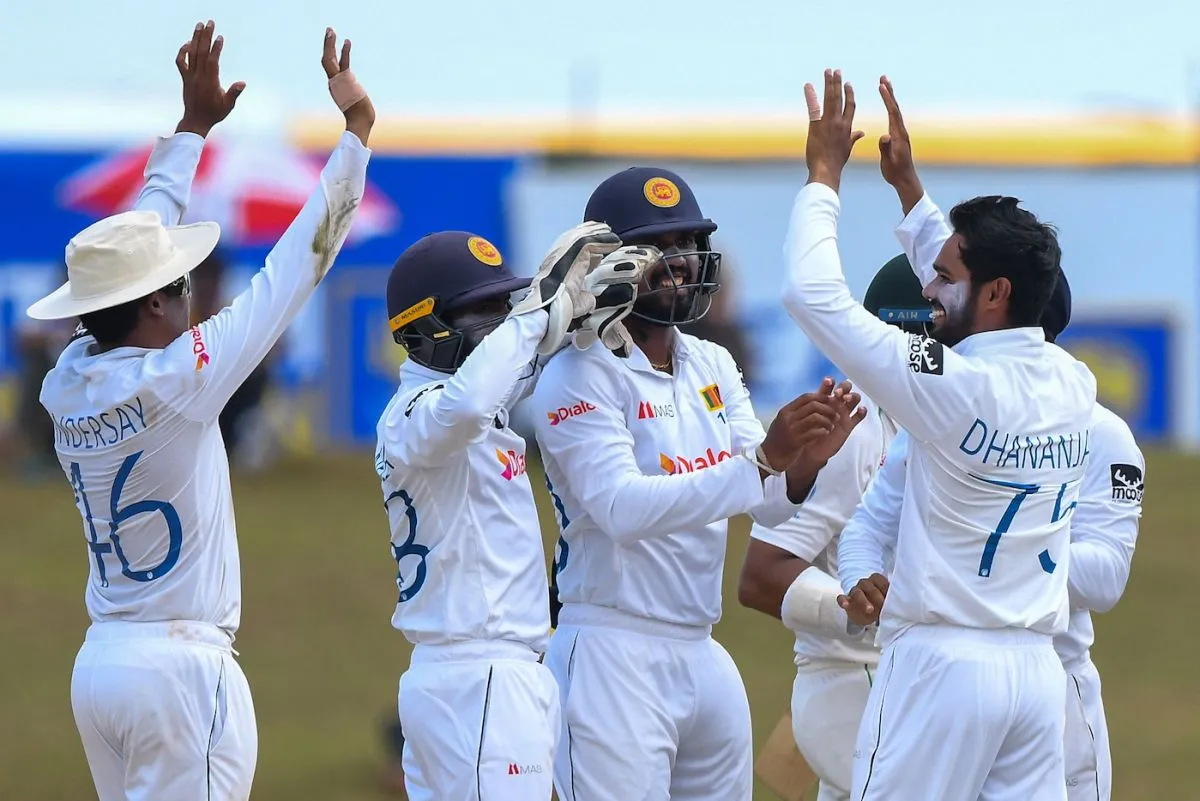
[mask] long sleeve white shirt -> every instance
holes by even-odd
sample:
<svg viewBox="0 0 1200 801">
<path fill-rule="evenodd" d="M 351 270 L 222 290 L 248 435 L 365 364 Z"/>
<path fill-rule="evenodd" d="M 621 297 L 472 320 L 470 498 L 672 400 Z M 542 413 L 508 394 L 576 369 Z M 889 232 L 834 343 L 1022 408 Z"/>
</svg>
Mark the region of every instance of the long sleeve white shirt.
<svg viewBox="0 0 1200 801">
<path fill-rule="evenodd" d="M 1118 602 L 1127 584 L 1141 517 L 1145 469 L 1144 459 L 1127 424 L 1108 408 L 1096 403 L 1091 431 L 1090 452 L 1071 524 L 1068 581 L 1070 608 L 1068 630 L 1054 638 L 1054 646 L 1065 668 L 1071 671 L 1087 660 L 1095 636 L 1091 613 L 1108 611 Z M 902 430 L 893 441 L 884 468 L 880 470 L 841 536 L 838 547 L 843 571 L 864 575 L 889 572 L 890 555 L 903 543 L 904 533 L 899 526 L 906 478 L 902 463 L 908 437 Z"/>
<path fill-rule="evenodd" d="M 869 486 L 876 481 L 891 452 L 889 444 L 897 432 L 891 420 L 865 395 L 862 402 L 869 414 L 855 429 L 842 447 L 819 473 L 812 490 L 799 510 L 788 520 L 774 527 L 753 523 L 750 537 L 787 551 L 821 570 L 837 582 L 839 574 L 838 546 L 842 530 L 846 527 Z M 795 653 L 798 660 L 826 659 L 871 664 L 878 663 L 879 652 L 874 643 L 875 631 L 873 627 L 853 638 L 836 638 L 818 632 L 796 631 Z"/>
<path fill-rule="evenodd" d="M 1094 636 L 1091 612 L 1108 612 L 1119 601 L 1127 584 L 1139 529 L 1145 473 L 1145 460 L 1127 424 L 1111 410 L 1097 403 L 1092 428 L 1091 450 L 1077 504 L 1072 517 L 1068 584 L 1071 613 L 1067 632 L 1055 638 L 1055 647 L 1066 669 L 1071 670 L 1088 659 Z"/>
<path fill-rule="evenodd" d="M 398 597 L 391 623 L 413 644 L 440 644 L 473 640 L 507 640 L 525 644 L 536 652 L 545 652 L 549 633 L 548 585 L 538 516 L 526 467 L 526 441 L 508 427 L 508 411 L 528 384 L 538 344 L 546 332 L 548 316 L 541 310 L 510 318 L 487 336 L 452 376 L 407 361 L 401 368 L 399 389 L 382 414 L 377 429 L 376 469 L 381 481 L 391 532 L 392 556 L 397 560 Z"/>
<path fill-rule="evenodd" d="M 353 134 L 345 133 L 321 173 L 319 185 L 244 292 L 231 305 L 160 350 L 122 347 L 93 355 L 94 338 L 84 336 L 69 344 L 43 383 L 40 400 L 55 422 L 57 456 L 74 490 L 89 548 L 90 573 L 85 598 L 91 620 L 159 621 L 186 620 L 214 623 L 234 635 L 241 618 L 240 570 L 227 458 L 216 419 L 233 393 L 271 348 L 328 270 L 343 243 L 364 190 L 369 152 Z M 179 223 L 204 141 L 191 133 L 159 140 L 147 166 L 147 184 L 136 206 L 158 212 L 167 226 Z"/>
<path fill-rule="evenodd" d="M 536 434 L 561 527 L 557 580 L 562 603 L 597 605 L 664 622 L 708 627 L 720 619 L 722 580 L 729 516 L 746 513 L 768 526 L 789 520 L 799 506 L 789 501 L 782 476 L 761 480 L 751 454 L 766 436 L 735 363 L 724 347 L 677 331 L 675 339 L 673 376 L 653 369 L 640 349 L 622 360 L 597 342 L 585 351 L 567 347 L 547 363 L 532 396 Z"/>
<path fill-rule="evenodd" d="M 837 544 L 840 575 L 868 576 L 874 573 L 888 575 L 891 571 L 901 536 L 900 523 L 904 500 L 910 437 L 901 429 L 890 443 L 884 463 L 867 489 L 842 532 Z"/>
<path fill-rule="evenodd" d="M 1092 422 L 1091 451 L 1071 525 L 1070 568 L 1068 575 L 1070 614 L 1067 632 L 1055 638 L 1055 647 L 1068 670 L 1086 659 L 1095 634 L 1090 613 L 1109 611 L 1121 597 L 1128 579 L 1139 527 L 1145 461 L 1127 424 L 1116 414 L 1097 403 Z M 923 285 L 927 285 L 934 277 L 933 263 L 952 231 L 931 197 L 925 194 L 895 230 L 897 237 Z"/>
<path fill-rule="evenodd" d="M 790 268 L 784 292 L 784 304 L 805 333 L 861 390 L 881 405 L 911 435 L 901 525 L 906 539 L 897 546 L 892 583 L 879 630 L 884 644 L 913 623 L 940 623 L 980 629 L 1018 627 L 1049 635 L 1061 634 L 1067 626 L 1067 570 L 1070 514 L 1083 474 L 1096 391 L 1095 379 L 1085 365 L 1045 340 L 1040 328 L 1013 329 L 973 334 L 952 350 L 926 337 L 907 334 L 874 317 L 853 300 L 842 273 L 837 244 L 838 195 L 829 187 L 813 182 L 800 191 L 792 215 L 786 250 Z M 842 587 L 851 589 L 864 575 L 853 574 L 842 564 Z"/>
</svg>

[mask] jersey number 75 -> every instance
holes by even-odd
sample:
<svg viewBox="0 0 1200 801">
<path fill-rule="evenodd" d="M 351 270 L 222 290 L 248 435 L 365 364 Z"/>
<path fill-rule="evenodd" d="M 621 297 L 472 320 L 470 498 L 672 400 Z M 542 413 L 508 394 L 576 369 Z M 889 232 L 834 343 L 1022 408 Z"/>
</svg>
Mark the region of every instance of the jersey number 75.
<svg viewBox="0 0 1200 801">
<path fill-rule="evenodd" d="M 1038 485 L 999 481 L 972 474 L 973 478 L 992 485 L 1012 489 L 1017 491 L 1008 504 L 997 526 L 986 540 L 978 571 L 980 577 L 986 578 L 990 576 L 995 555 L 1003 535 L 1008 532 L 1017 513 L 1026 497 L 1039 492 L 1042 488 Z M 1058 522 L 1076 507 L 1078 501 L 1073 501 L 1064 509 L 1062 504 L 1068 484 L 1064 482 L 1059 489 L 1051 522 Z M 1056 565 L 1048 551 L 1043 551 L 1038 557 L 1044 572 L 1052 573 Z"/>
</svg>

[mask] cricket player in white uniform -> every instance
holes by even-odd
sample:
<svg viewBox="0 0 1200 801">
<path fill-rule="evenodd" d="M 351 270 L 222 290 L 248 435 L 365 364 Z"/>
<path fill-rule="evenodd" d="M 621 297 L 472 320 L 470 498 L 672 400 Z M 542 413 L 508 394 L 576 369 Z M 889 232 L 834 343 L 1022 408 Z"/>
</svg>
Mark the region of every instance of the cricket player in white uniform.
<svg viewBox="0 0 1200 801">
<path fill-rule="evenodd" d="M 1112 411 L 1097 403 L 1092 421 L 1090 451 L 1077 504 L 1072 515 L 1068 585 L 1071 609 L 1068 630 L 1054 638 L 1054 646 L 1066 672 L 1065 781 L 1068 801 L 1108 801 L 1111 797 L 1111 760 L 1099 675 L 1088 651 L 1095 635 L 1090 613 L 1109 611 L 1118 601 L 1127 582 L 1138 531 L 1146 462 L 1127 424 Z M 888 454 L 888 462 L 872 484 L 861 505 L 842 534 L 852 547 L 856 539 L 867 539 L 886 553 L 893 551 L 898 537 L 905 482 L 904 469 L 894 469 L 899 451 L 906 448 L 907 435 L 901 431 Z M 1053 342 L 1069 320 L 1070 295 L 1057 290 L 1043 322 L 1047 340 Z"/>
<path fill-rule="evenodd" d="M 1110 801 L 1112 794 L 1112 763 L 1099 674 L 1089 654 L 1095 636 L 1091 613 L 1110 611 L 1122 595 L 1129 576 L 1141 515 L 1145 468 L 1143 456 L 1126 422 L 1098 402 L 1092 423 L 1091 453 L 1072 522 L 1068 585 L 1071 608 L 1068 630 L 1055 638 L 1055 646 L 1067 675 L 1065 762 L 1068 801 Z"/>
<path fill-rule="evenodd" d="M 66 248 L 69 283 L 28 308 L 36 319 L 80 319 L 85 333 L 70 343 L 44 381 L 40 399 L 55 422 L 57 453 L 83 519 L 90 570 L 85 599 L 92 623 L 76 659 L 71 686 L 72 706 L 100 800 L 247 799 L 257 757 L 257 732 L 249 687 L 231 649 L 241 616 L 240 570 L 227 461 L 217 419 L 227 400 L 272 346 L 329 269 L 344 240 L 363 194 L 374 110 L 349 70 L 349 41 L 338 62 L 333 31 L 326 32 L 323 61 L 331 92 L 346 112 L 346 131 L 322 173 L 319 185 L 244 293 L 208 321 L 189 329 L 188 273 L 217 245 L 220 230 L 214 222 L 179 226 L 206 133 L 230 112 L 243 84 L 222 91 L 217 70 L 223 40 L 202 24 L 176 58 L 184 83 L 185 113 L 174 137 L 159 140 L 146 168 L 147 182 L 134 210 L 102 220 L 75 236 Z"/>
<path fill-rule="evenodd" d="M 852 799 L 989 799 L 1062 799 L 1065 685 L 1052 638 L 1066 630 L 1070 521 L 1086 462 L 1096 386 L 1087 367 L 1045 339 L 1039 323 L 1058 277 L 1060 252 L 1054 232 L 1010 198 L 981 197 L 956 206 L 949 216 L 954 232 L 937 257 L 934 274 L 918 276 L 934 306 L 935 325 L 953 349 L 931 338 L 905 334 L 879 320 L 853 301 L 842 274 L 837 245 L 840 176 L 860 133 L 853 130 L 854 96 L 837 71 L 826 71 L 823 109 L 811 84 L 804 87 L 811 121 L 806 149 L 810 180 L 797 196 L 786 247 L 790 271 L 783 298 L 792 317 L 821 350 L 903 427 L 908 435 L 906 479 L 887 607 L 881 617 L 884 553 L 853 546 L 845 532 L 839 546 L 839 568 L 850 620 L 862 624 L 879 621 L 883 653 L 856 747 Z M 895 100 L 881 81 L 885 102 Z"/>
<path fill-rule="evenodd" d="M 872 411 L 818 476 L 810 496 L 794 517 L 773 529 L 754 523 L 739 583 L 739 602 L 778 619 L 795 635 L 796 674 L 791 697 L 791 724 L 798 749 L 820 781 L 818 801 L 845 801 L 849 799 L 854 745 L 879 658 L 875 627 L 851 627 L 837 600 L 842 591 L 838 578 L 837 551 L 840 534 L 880 469 L 903 470 L 903 446 L 888 450 L 898 428 L 885 411 L 864 398 L 862 403 Z M 925 333 L 933 311 L 904 256 L 889 261 L 873 278 L 862 304 L 872 314 L 911 333 Z"/>
<path fill-rule="evenodd" d="M 1066 674 L 1066 723 L 1064 749 L 1066 787 L 1069 801 L 1106 801 L 1111 798 L 1111 758 L 1098 672 L 1088 652 L 1095 636 L 1091 612 L 1106 612 L 1115 606 L 1127 583 L 1139 528 L 1146 462 L 1128 425 L 1116 414 L 1097 402 L 1092 420 L 1088 459 L 1072 519 L 1068 583 L 1070 614 L 1067 630 L 1053 640 Z M 925 273 L 952 232 L 930 198 L 923 194 L 897 231 L 898 237 Z M 849 529 L 851 538 L 866 537 L 888 544 L 885 551 L 895 547 L 900 509 L 893 501 L 903 495 L 904 477 L 902 473 L 870 492 L 881 497 L 863 505 Z M 1054 342 L 1071 320 L 1071 295 L 1066 275 L 1061 273 L 1041 322 L 1047 342 Z"/>
<path fill-rule="evenodd" d="M 1087 460 L 1077 503 L 1071 516 L 1068 581 L 1070 613 L 1067 630 L 1054 638 L 1054 645 L 1066 672 L 1065 782 L 1069 801 L 1108 800 L 1111 796 L 1111 760 L 1099 676 L 1088 652 L 1095 636 L 1090 613 L 1109 611 L 1119 601 L 1128 580 L 1140 522 L 1146 462 L 1126 422 L 1098 402 L 1093 414 Z M 889 112 L 889 140 L 881 150 L 881 173 L 896 189 L 906 216 L 895 233 L 919 275 L 932 275 L 934 263 L 953 232 L 931 199 L 925 194 L 912 159 L 910 140 L 889 82 L 883 80 L 881 90 Z M 1040 323 L 1047 341 L 1054 343 L 1071 320 L 1071 295 L 1068 279 L 1062 271 Z M 885 524 L 880 516 L 871 528 L 871 536 L 894 542 L 898 517 Z M 894 496 L 904 488 L 901 482 L 898 487 L 878 489 L 881 495 Z M 863 512 L 888 508 L 887 502 L 864 506 Z M 944 319 L 931 336 L 943 337 Z"/>
<path fill-rule="evenodd" d="M 406 250 L 395 263 L 387 284 L 388 315 L 395 340 L 408 350 L 398 389 L 379 421 L 376 462 L 389 518 L 399 594 L 391 623 L 414 645 L 410 666 L 400 679 L 398 696 L 406 790 L 411 801 L 458 799 L 526 801 L 551 798 L 553 757 L 560 726 L 558 691 L 550 672 L 540 662 L 548 641 L 550 625 L 544 553 L 537 512 L 526 468 L 525 441 L 508 426 L 509 409 L 528 391 L 540 367 L 536 360 L 560 350 L 573 330 L 581 339 L 605 337 L 631 310 L 641 272 L 662 255 L 649 248 L 625 248 L 606 225 L 587 222 L 565 233 L 550 250 L 533 280 L 513 276 L 497 248 L 481 236 L 455 230 L 426 236 Z M 529 290 L 514 306 L 509 297 L 517 290 Z M 618 350 L 627 337 L 610 341 Z"/>
<path fill-rule="evenodd" d="M 745 512 L 771 526 L 790 518 L 809 491 L 817 471 L 863 418 L 856 394 L 827 380 L 819 391 L 786 405 L 765 435 L 731 355 L 722 347 L 680 332 L 675 325 L 700 318 L 718 287 L 719 256 L 708 247 L 715 224 L 703 217 L 693 192 L 677 174 L 657 168 L 630 168 L 605 180 L 589 199 L 584 217 L 608 223 L 626 244 L 656 245 L 666 256 L 648 272 L 626 325 L 637 346 L 628 359 L 619 359 L 602 346 L 565 350 L 549 361 L 534 393 L 536 433 L 562 531 L 555 562 L 562 607 L 546 661 L 563 691 L 564 732 L 555 767 L 555 785 L 561 801 L 649 799 L 749 801 L 753 785 L 750 713 L 742 680 L 730 655 L 711 638 L 711 626 L 719 619 L 728 517 Z"/>
</svg>

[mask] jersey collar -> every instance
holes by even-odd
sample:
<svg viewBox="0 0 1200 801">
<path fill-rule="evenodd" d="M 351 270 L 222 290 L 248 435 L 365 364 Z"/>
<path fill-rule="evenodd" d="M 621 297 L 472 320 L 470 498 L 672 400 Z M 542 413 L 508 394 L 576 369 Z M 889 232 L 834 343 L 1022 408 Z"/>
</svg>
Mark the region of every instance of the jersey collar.
<svg viewBox="0 0 1200 801">
<path fill-rule="evenodd" d="M 1039 327 L 1022 327 L 977 333 L 965 338 L 951 349 L 963 356 L 971 356 L 997 352 L 1035 352 L 1045 345 L 1045 337 L 1043 329 Z"/>
</svg>

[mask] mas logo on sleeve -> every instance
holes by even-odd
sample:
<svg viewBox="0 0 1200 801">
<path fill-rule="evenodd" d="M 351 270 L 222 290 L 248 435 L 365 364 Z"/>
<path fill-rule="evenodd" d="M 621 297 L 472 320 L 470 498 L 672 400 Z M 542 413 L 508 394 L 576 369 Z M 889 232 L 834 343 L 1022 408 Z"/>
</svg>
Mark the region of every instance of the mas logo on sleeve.
<svg viewBox="0 0 1200 801">
<path fill-rule="evenodd" d="M 1144 487 L 1144 478 L 1141 469 L 1134 465 L 1114 463 L 1110 465 L 1112 496 L 1113 500 L 1130 503 L 1142 503 Z"/>
<path fill-rule="evenodd" d="M 933 375 L 942 375 L 944 371 L 944 347 L 941 343 L 923 335 L 910 334 L 908 356 L 909 369 L 914 373 Z"/>
</svg>

